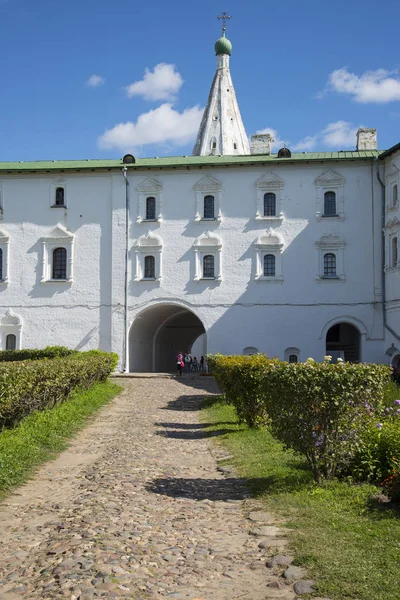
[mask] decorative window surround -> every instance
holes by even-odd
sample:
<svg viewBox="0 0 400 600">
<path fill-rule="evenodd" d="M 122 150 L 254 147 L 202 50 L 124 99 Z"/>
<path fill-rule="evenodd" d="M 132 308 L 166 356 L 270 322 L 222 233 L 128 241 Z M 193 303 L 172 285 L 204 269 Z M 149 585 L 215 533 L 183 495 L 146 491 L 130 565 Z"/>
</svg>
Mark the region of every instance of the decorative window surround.
<svg viewBox="0 0 400 600">
<path fill-rule="evenodd" d="M 5 315 L 1 317 L 0 322 L 0 346 L 1 350 L 6 350 L 6 342 L 8 334 L 12 334 L 16 336 L 16 345 L 15 349 L 17 350 L 21 349 L 22 339 L 22 318 L 14 313 L 10 309 L 6 311 Z"/>
<path fill-rule="evenodd" d="M 210 221 L 214 221 L 221 222 L 222 218 L 221 208 L 222 190 L 222 185 L 220 181 L 211 176 L 205 176 L 194 185 L 193 189 L 195 193 L 195 222 Z M 214 196 L 214 218 L 204 218 L 204 198 L 209 195 Z"/>
<path fill-rule="evenodd" d="M 0 248 L 2 251 L 2 279 L 0 280 L 0 284 L 8 284 L 9 274 L 9 237 L 7 233 L 1 230 L 0 231 Z"/>
<path fill-rule="evenodd" d="M 316 281 L 325 282 L 345 282 L 344 265 L 344 251 L 345 243 L 338 235 L 330 234 L 322 237 L 315 244 L 318 250 L 318 270 L 316 278 Z M 324 277 L 324 254 L 331 253 L 335 255 L 336 259 L 336 269 L 337 277 Z"/>
<path fill-rule="evenodd" d="M 270 283 L 283 283 L 282 266 L 282 253 L 284 245 L 283 240 L 281 235 L 275 231 L 268 229 L 264 235 L 258 237 L 255 242 L 256 254 L 256 260 L 255 279 L 257 282 Z M 275 258 L 275 276 L 264 276 L 264 256 L 267 254 L 272 254 Z"/>
<path fill-rule="evenodd" d="M 161 238 L 149 231 L 147 234 L 142 236 L 134 241 L 133 247 L 135 254 L 135 271 L 134 280 L 135 282 L 144 281 L 154 281 L 159 282 L 162 278 L 162 254 L 163 244 Z M 146 256 L 153 256 L 155 260 L 155 278 L 145 278 L 145 260 Z"/>
<path fill-rule="evenodd" d="M 73 282 L 73 249 L 75 236 L 64 227 L 60 224 L 47 236 L 42 238 L 42 270 L 41 283 L 56 283 L 58 284 L 69 283 Z M 61 279 L 52 279 L 53 267 L 53 250 L 59 247 L 65 248 L 67 253 L 67 277 L 65 280 Z"/>
<path fill-rule="evenodd" d="M 63 209 L 67 208 L 67 181 L 62 177 L 52 180 L 50 188 L 50 207 L 52 208 Z M 56 192 L 57 188 L 64 188 L 64 204 L 56 204 Z"/>
<path fill-rule="evenodd" d="M 222 262 L 221 258 L 222 246 L 222 242 L 218 236 L 208 231 L 204 234 L 195 240 L 193 245 L 195 264 L 195 272 L 194 281 L 214 281 L 218 282 L 222 281 Z M 205 255 L 210 255 L 214 256 L 214 270 L 215 276 L 212 278 L 207 278 L 203 277 L 203 259 Z"/>
<path fill-rule="evenodd" d="M 294 347 L 289 347 L 285 349 L 284 354 L 284 360 L 288 362 L 289 362 L 290 356 L 294 355 L 295 356 L 297 357 L 297 362 L 300 362 L 300 351 L 298 348 Z"/>
<path fill-rule="evenodd" d="M 149 178 L 136 187 L 136 190 L 138 194 L 137 205 L 137 216 L 136 223 L 149 222 L 156 222 L 160 223 L 162 220 L 162 215 L 161 211 L 162 207 L 162 195 L 163 187 L 161 183 L 155 179 Z M 156 218 L 150 220 L 146 219 L 146 199 L 153 196 L 156 200 Z"/>
<path fill-rule="evenodd" d="M 339 221 L 344 220 L 345 216 L 344 211 L 344 186 L 345 180 L 343 176 L 336 172 L 328 170 L 315 179 L 316 193 L 316 215 L 317 221 L 327 220 L 332 221 Z M 324 216 L 324 203 L 325 193 L 330 191 L 336 193 L 336 207 L 337 215 L 332 216 L 328 215 Z"/>
<path fill-rule="evenodd" d="M 388 273 L 400 270 L 400 258 L 398 252 L 398 260 L 396 266 L 392 266 L 392 240 L 395 236 L 399 241 L 400 237 L 400 221 L 396 216 L 387 222 L 384 229 L 385 237 L 385 272 Z"/>
<path fill-rule="evenodd" d="M 386 188 L 386 212 L 390 212 L 395 211 L 399 208 L 399 197 L 395 206 L 393 203 L 393 194 L 395 185 L 399 186 L 400 176 L 400 171 L 393 163 L 385 178 Z"/>
<path fill-rule="evenodd" d="M 283 218 L 283 199 L 282 192 L 284 185 L 284 181 L 274 173 L 267 173 L 261 177 L 255 182 L 256 194 L 256 214 L 255 219 L 261 221 L 276 222 L 280 223 Z M 276 216 L 264 216 L 264 194 L 271 192 L 276 195 Z"/>
</svg>

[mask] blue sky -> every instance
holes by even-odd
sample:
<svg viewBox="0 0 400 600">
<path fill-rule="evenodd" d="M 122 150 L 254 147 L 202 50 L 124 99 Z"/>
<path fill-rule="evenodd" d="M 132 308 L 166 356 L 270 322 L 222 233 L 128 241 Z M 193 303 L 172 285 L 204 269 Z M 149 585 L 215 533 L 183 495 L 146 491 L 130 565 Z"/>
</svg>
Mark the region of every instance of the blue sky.
<svg viewBox="0 0 400 600">
<path fill-rule="evenodd" d="M 284 139 L 292 149 L 308 150 L 352 149 L 355 145 L 355 130 L 360 126 L 377 127 L 379 148 L 387 148 L 400 141 L 400 63 L 398 47 L 400 15 L 400 2 L 392 0 L 379 4 L 370 0 L 338 0 L 330 4 L 315 0 L 287 0 L 283 2 L 228 0 L 220 6 L 210 0 L 197 3 L 180 0 L 118 3 L 107 0 L 0 0 L 0 51 L 2 58 L 0 102 L 0 160 L 74 159 L 120 157 L 128 150 L 140 156 L 182 155 L 191 153 L 201 111 L 205 104 L 215 69 L 214 43 L 222 31 L 216 17 L 224 9 L 232 16 L 227 34 L 233 45 L 231 71 L 247 134 L 272 128 L 278 144 Z"/>
</svg>

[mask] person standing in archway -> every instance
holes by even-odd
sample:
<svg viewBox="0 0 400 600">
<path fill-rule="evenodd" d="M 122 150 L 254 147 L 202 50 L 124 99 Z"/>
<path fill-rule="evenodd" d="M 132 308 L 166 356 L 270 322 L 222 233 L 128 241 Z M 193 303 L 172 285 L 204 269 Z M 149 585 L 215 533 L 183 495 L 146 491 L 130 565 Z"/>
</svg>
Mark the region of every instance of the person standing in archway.
<svg viewBox="0 0 400 600">
<path fill-rule="evenodd" d="M 189 350 L 186 354 L 185 352 L 184 360 L 185 366 L 185 372 L 187 373 L 191 373 L 192 357 Z"/>
<path fill-rule="evenodd" d="M 177 376 L 179 376 L 179 378 L 182 374 L 182 369 L 184 366 L 184 359 L 182 351 L 178 351 L 178 353 L 176 356 L 176 360 Z"/>
</svg>

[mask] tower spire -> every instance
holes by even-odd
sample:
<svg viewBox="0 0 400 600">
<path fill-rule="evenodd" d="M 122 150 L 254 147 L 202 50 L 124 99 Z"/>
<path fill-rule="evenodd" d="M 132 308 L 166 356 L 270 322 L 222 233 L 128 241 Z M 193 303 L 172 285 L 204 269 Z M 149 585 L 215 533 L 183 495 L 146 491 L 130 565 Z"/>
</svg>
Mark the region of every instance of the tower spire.
<svg viewBox="0 0 400 600">
<path fill-rule="evenodd" d="M 217 67 L 210 91 L 207 103 L 202 119 L 193 151 L 193 155 L 201 156 L 208 155 L 250 155 L 249 141 L 242 120 L 229 68 L 229 61 L 232 49 L 232 45 L 226 36 L 226 22 L 232 18 L 224 12 L 216 18 L 222 21 L 222 35 L 215 44 L 215 51 L 217 58 Z"/>
</svg>

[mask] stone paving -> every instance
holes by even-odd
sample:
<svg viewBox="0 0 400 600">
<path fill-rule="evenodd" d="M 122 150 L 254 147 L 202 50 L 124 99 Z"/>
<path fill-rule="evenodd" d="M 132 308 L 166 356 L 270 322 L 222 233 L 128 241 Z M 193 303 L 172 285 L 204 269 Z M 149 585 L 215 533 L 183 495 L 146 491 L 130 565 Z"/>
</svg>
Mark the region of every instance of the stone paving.
<svg viewBox="0 0 400 600">
<path fill-rule="evenodd" d="M 97 415 L 95 419 L 73 442 L 67 451 L 40 469 L 33 480 L 19 489 L 0 506 L 0 596 L 2 600 L 67 598 L 73 600 L 128 598 L 138 600 L 167 598 L 197 600 L 247 600 L 276 599 L 293 600 L 298 597 L 293 584 L 296 579 L 306 579 L 301 570 L 293 575 L 292 557 L 286 555 L 284 531 L 272 516 L 262 512 L 254 501 L 249 498 L 244 484 L 227 468 L 216 469 L 224 453 L 211 439 L 224 431 L 224 427 L 211 435 L 198 420 L 199 405 L 204 396 L 218 392 L 211 377 L 190 377 L 179 380 L 146 378 L 123 380 L 124 391 Z"/>
</svg>

